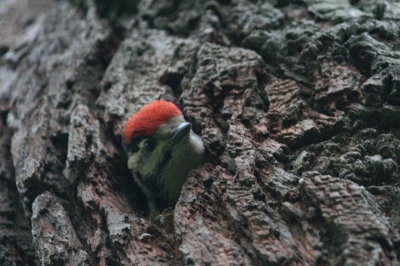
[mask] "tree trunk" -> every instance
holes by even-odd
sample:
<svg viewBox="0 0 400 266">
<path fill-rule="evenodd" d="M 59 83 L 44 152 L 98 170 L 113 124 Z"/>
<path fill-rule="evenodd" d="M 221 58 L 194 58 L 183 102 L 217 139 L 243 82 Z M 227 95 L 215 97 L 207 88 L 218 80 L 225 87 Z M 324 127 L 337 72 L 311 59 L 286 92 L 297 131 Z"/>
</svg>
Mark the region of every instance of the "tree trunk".
<svg viewBox="0 0 400 266">
<path fill-rule="evenodd" d="M 400 4 L 395 1 L 296 1 L 208 0 L 166 1 L 1 0 L 0 8 L 0 265 L 400 265 L 400 30 Z M 126 119 L 143 105 L 157 99 L 165 99 L 176 103 L 206 144 L 208 162 L 190 173 L 177 205 L 156 217 L 148 217 L 145 197 L 135 183 L 126 165 L 126 157 L 121 144 L 121 130 Z"/>
</svg>

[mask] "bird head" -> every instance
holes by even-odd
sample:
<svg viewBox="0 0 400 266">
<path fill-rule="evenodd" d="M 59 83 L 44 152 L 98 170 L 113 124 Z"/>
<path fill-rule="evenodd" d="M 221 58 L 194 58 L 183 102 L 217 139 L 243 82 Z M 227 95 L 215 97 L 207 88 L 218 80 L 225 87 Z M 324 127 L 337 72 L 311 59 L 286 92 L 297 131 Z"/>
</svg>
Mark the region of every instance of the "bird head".
<svg viewBox="0 0 400 266">
<path fill-rule="evenodd" d="M 191 129 L 191 124 L 185 121 L 181 111 L 172 103 L 162 100 L 157 100 L 144 106 L 127 120 L 123 130 L 123 142 L 128 158 L 128 167 L 132 172 L 137 182 L 150 201 L 155 198 L 159 198 L 162 201 L 168 202 L 168 205 L 175 204 L 180 195 L 180 191 L 189 171 L 200 163 L 203 159 L 204 148 L 200 137 L 194 134 Z"/>
<path fill-rule="evenodd" d="M 169 158 L 163 158 L 165 154 L 188 135 L 191 129 L 191 124 L 185 121 L 181 112 L 173 103 L 161 100 L 157 100 L 144 106 L 136 113 L 129 118 L 125 125 L 123 133 L 124 146 L 128 156 L 128 167 L 132 170 L 139 173 L 143 176 L 146 176 L 156 169 L 158 164 L 162 163 L 161 160 Z"/>
</svg>

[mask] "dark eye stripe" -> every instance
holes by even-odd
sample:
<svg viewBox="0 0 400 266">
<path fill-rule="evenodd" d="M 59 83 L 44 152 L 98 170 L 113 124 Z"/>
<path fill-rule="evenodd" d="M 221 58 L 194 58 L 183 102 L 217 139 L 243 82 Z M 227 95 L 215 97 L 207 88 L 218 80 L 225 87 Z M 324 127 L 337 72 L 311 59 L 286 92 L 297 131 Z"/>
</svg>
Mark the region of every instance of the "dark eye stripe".
<svg viewBox="0 0 400 266">
<path fill-rule="evenodd" d="M 126 151 L 129 152 L 136 152 L 140 150 L 139 146 L 140 142 L 145 138 L 143 137 L 140 137 L 132 139 L 130 144 L 125 144 L 127 143 L 123 142 L 123 145 Z"/>
</svg>

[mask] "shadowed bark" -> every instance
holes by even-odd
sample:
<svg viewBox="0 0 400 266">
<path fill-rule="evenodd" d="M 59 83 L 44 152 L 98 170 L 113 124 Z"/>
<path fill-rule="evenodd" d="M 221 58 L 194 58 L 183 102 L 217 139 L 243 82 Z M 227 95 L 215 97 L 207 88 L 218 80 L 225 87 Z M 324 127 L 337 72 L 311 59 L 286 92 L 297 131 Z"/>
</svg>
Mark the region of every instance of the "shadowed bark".
<svg viewBox="0 0 400 266">
<path fill-rule="evenodd" d="M 148 0 L 126 1 L 106 1 L 2 0 L 0 7 L 0 265 L 400 265 L 400 171 L 400 4 L 395 1 L 253 1 L 249 0 L 187 1 Z M 176 207 L 152 218 L 147 215 L 146 198 L 135 183 L 126 165 L 126 157 L 121 144 L 121 130 L 126 119 L 145 104 L 157 99 L 166 99 L 178 105 L 196 133 L 201 135 L 207 151 L 208 162 L 190 173 Z"/>
</svg>

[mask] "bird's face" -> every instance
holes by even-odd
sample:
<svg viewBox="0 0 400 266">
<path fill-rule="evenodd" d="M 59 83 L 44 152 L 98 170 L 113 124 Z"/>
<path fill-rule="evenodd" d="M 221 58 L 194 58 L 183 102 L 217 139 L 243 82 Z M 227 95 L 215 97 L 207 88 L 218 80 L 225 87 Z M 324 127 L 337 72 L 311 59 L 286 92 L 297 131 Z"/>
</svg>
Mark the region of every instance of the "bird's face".
<svg viewBox="0 0 400 266">
<path fill-rule="evenodd" d="M 204 146 L 201 138 L 194 133 L 191 129 L 191 124 L 186 122 L 180 110 L 172 103 L 160 100 L 147 104 L 129 118 L 124 127 L 123 134 L 123 143 L 128 156 L 128 167 L 131 171 L 137 183 L 147 197 L 150 212 L 155 213 L 162 208 L 169 206 L 173 206 L 177 201 L 180 195 L 182 187 L 190 171 L 204 161 Z"/>
<path fill-rule="evenodd" d="M 128 150 L 128 167 L 134 172 L 139 173 L 144 180 L 146 177 L 161 171 L 170 158 L 174 148 L 176 148 L 184 142 L 188 141 L 188 137 L 191 130 L 191 124 L 185 121 L 182 115 L 179 115 L 159 126 L 155 133 L 147 137 L 140 137 L 132 141 L 130 152 Z"/>
</svg>

